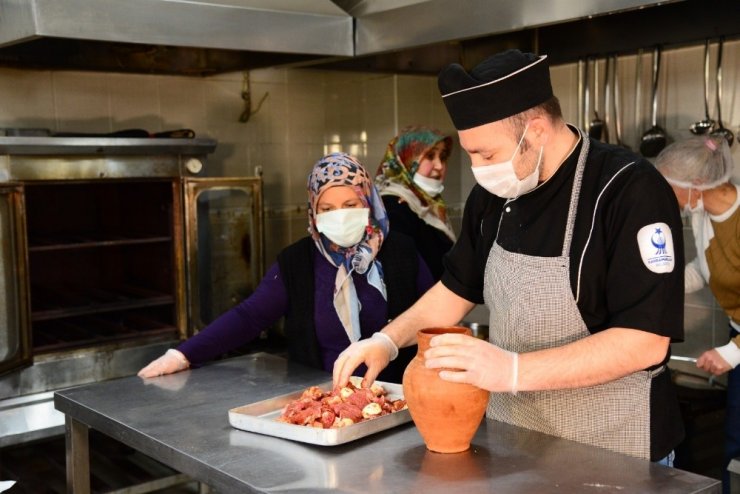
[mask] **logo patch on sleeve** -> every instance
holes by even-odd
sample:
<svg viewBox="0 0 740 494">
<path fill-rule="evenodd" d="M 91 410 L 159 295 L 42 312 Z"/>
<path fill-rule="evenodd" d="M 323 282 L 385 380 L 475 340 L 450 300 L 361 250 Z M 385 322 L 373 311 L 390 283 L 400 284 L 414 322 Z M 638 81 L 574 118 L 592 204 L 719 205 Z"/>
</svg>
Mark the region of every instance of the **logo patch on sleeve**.
<svg viewBox="0 0 740 494">
<path fill-rule="evenodd" d="M 637 240 L 642 260 L 646 267 L 651 271 L 657 273 L 668 273 L 673 271 L 675 263 L 674 246 L 670 227 L 666 224 L 661 222 L 647 225 L 640 229 L 637 235 Z"/>
</svg>

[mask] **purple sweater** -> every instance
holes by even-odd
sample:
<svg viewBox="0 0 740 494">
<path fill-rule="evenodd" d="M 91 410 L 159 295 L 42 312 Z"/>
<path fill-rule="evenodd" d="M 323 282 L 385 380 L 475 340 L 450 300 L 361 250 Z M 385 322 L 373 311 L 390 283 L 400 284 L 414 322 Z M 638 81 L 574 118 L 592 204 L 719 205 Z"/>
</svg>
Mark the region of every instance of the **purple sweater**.
<svg viewBox="0 0 740 494">
<path fill-rule="evenodd" d="M 237 348 L 255 339 L 265 329 L 273 325 L 287 312 L 289 305 L 288 295 L 282 279 L 278 263 L 274 262 L 252 295 L 233 308 L 223 314 L 197 334 L 185 341 L 177 347 L 193 365 L 203 363 Z M 350 343 L 333 306 L 334 281 L 337 269 L 315 249 L 314 262 L 315 302 L 314 321 L 324 369 L 330 372 L 337 357 Z M 387 304 L 380 293 L 368 283 L 364 275 L 353 273 L 353 280 L 361 306 L 359 318 L 363 340 L 387 325 Z M 419 297 L 434 284 L 430 271 L 424 261 L 418 258 L 417 288 Z"/>
</svg>

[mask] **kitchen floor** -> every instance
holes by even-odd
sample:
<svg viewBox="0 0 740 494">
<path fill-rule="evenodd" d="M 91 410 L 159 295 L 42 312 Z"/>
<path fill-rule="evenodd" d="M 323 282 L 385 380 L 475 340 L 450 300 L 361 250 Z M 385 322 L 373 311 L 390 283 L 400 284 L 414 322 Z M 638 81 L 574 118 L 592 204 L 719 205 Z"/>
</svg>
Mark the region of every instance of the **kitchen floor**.
<svg viewBox="0 0 740 494">
<path fill-rule="evenodd" d="M 127 494 L 151 492 L 162 494 L 196 494 L 200 492 L 198 483 L 193 481 L 164 465 L 104 435 L 91 430 L 90 435 L 91 481 L 91 493 L 96 494 Z M 7 494 L 66 494 L 65 440 L 63 436 L 30 444 L 0 449 L 0 480 L 16 480 L 17 484 L 9 490 Z"/>
</svg>

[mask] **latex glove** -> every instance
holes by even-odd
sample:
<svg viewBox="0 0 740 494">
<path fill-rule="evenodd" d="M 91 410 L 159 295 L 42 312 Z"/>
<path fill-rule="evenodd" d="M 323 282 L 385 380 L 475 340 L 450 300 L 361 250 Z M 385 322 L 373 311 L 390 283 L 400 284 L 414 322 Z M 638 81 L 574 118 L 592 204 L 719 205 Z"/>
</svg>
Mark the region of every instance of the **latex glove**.
<svg viewBox="0 0 740 494">
<path fill-rule="evenodd" d="M 358 366 L 364 363 L 368 367 L 363 382 L 366 386 L 370 386 L 375 380 L 378 374 L 393 360 L 398 356 L 398 348 L 389 336 L 381 332 L 374 334 L 369 338 L 353 343 L 338 356 L 333 367 L 333 385 L 342 387 L 346 385 L 351 375 Z"/>
<path fill-rule="evenodd" d="M 170 374 L 184 370 L 189 368 L 190 364 L 186 357 L 179 351 L 174 349 L 169 349 L 165 354 L 150 363 L 139 371 L 137 375 L 143 378 L 148 378 Z"/>
<path fill-rule="evenodd" d="M 704 352 L 697 360 L 696 364 L 698 368 L 717 376 L 724 374 L 733 368 L 721 355 L 716 348 L 713 348 Z M 733 345 L 735 343 L 729 343 Z"/>
<path fill-rule="evenodd" d="M 459 383 L 466 383 L 493 392 L 510 392 L 516 395 L 518 376 L 518 354 L 504 350 L 486 341 L 471 336 L 459 334 L 443 334 L 431 338 L 430 347 L 424 354 L 426 368 L 433 368 L 446 369 L 439 372 L 439 377 L 444 380 Z"/>
</svg>

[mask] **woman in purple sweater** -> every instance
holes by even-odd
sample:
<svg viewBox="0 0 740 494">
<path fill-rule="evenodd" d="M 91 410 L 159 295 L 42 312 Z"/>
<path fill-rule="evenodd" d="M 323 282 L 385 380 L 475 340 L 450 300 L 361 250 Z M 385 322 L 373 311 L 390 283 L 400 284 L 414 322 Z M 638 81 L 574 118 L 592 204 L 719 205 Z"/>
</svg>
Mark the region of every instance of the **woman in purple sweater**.
<svg viewBox="0 0 740 494">
<path fill-rule="evenodd" d="M 383 381 L 401 382 L 403 370 L 415 353 L 414 347 L 399 351 L 379 330 L 390 320 L 411 306 L 434 283 L 429 270 L 414 248 L 414 240 L 400 233 L 390 233 L 386 211 L 369 175 L 358 161 L 345 153 L 333 153 L 322 158 L 314 166 L 308 180 L 308 215 L 310 235 L 284 249 L 251 296 L 221 316 L 201 331 L 141 369 L 138 375 L 146 378 L 180 371 L 216 358 L 251 341 L 284 316 L 289 358 L 295 361 L 331 372 L 335 358 L 351 343 L 370 338 L 383 340 L 397 357 L 379 378 Z M 357 368 L 356 375 L 364 375 L 365 369 Z"/>
</svg>

